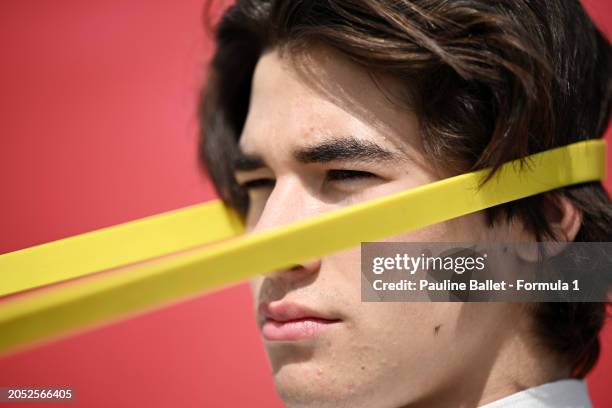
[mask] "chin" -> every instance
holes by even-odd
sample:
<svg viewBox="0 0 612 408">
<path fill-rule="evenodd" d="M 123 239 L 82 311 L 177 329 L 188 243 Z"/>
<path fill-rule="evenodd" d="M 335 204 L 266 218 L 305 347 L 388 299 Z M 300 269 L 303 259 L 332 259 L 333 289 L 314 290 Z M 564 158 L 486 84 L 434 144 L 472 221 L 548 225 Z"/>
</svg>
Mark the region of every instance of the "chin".
<svg viewBox="0 0 612 408">
<path fill-rule="evenodd" d="M 274 377 L 274 382 L 276 390 L 278 394 L 288 408 L 307 408 L 314 407 L 318 408 L 337 407 L 354 407 L 359 406 L 354 403 L 355 397 L 349 390 L 345 389 L 330 378 L 312 378 L 312 375 L 304 375 L 304 373 L 310 373 L 310 369 L 304 366 L 308 365 L 303 363 L 285 366 L 278 371 Z"/>
<path fill-rule="evenodd" d="M 323 408 L 332 407 L 349 407 L 353 408 L 368 407 L 380 407 L 371 399 L 376 393 L 369 383 L 368 378 L 348 368 L 339 361 L 333 361 L 325 362 L 313 360 L 300 360 L 296 357 L 291 361 L 281 361 L 271 357 L 274 373 L 274 382 L 277 393 L 288 408 L 311 407 Z"/>
<path fill-rule="evenodd" d="M 273 371 L 275 388 L 280 397 L 288 408 L 301 407 L 337 407 L 339 402 L 345 399 L 351 395 L 341 395 L 343 376 L 329 364 L 314 357 L 311 349 L 297 345 L 290 345 L 286 344 L 268 348 L 268 352 Z"/>
</svg>

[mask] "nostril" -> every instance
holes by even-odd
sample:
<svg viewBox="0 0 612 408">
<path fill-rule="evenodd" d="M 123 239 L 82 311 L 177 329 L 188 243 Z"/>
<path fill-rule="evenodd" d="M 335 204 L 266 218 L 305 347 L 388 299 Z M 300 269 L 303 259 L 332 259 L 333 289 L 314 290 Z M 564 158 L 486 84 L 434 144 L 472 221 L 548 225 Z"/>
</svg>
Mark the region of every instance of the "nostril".
<svg viewBox="0 0 612 408">
<path fill-rule="evenodd" d="M 284 270 L 288 272 L 303 273 L 316 273 L 320 269 L 321 261 L 319 260 L 312 260 L 314 261 L 309 261 L 299 264 L 294 265 Z"/>
<path fill-rule="evenodd" d="M 289 270 L 293 271 L 298 271 L 310 273 L 314 273 L 318 272 L 321 266 L 321 260 L 319 259 L 314 259 L 316 260 L 312 260 L 304 262 L 298 265 L 296 265 Z"/>
</svg>

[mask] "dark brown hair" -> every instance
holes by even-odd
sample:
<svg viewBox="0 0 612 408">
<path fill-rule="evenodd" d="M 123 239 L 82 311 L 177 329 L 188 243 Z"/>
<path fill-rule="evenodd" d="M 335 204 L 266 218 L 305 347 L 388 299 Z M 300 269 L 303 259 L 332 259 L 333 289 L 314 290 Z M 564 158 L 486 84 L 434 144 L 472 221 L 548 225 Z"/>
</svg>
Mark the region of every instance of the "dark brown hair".
<svg viewBox="0 0 612 408">
<path fill-rule="evenodd" d="M 456 173 L 485 168 L 497 169 L 501 164 L 540 151 L 582 140 L 602 137 L 610 120 L 612 104 L 612 50 L 609 42 L 594 25 L 577 0 L 391 0 L 238 0 L 225 13 L 216 30 L 217 48 L 201 100 L 201 157 L 223 199 L 244 214 L 248 205 L 247 197 L 234 180 L 231 161 L 247 115 L 253 71 L 260 56 L 267 49 L 278 47 L 292 51 L 316 42 L 331 46 L 370 71 L 390 75 L 403 81 L 411 96 L 410 106 L 417 111 L 421 125 L 421 136 L 427 153 Z M 582 377 L 595 365 L 599 352 L 598 334 L 606 317 L 606 303 L 539 303 L 534 309 L 535 329 L 547 346 L 564 357 L 576 377 Z M 555 205 L 554 196 L 567 196 L 583 214 L 583 223 L 575 240 L 586 242 L 612 242 L 612 204 L 601 183 L 587 183 L 520 200 L 486 210 L 491 226 L 501 218 L 520 218 L 539 240 L 554 239 L 545 216 L 545 206 Z M 608 289 L 612 279 L 606 277 L 602 290 Z M 602 262 L 612 266 L 612 261 L 602 254 Z"/>
</svg>

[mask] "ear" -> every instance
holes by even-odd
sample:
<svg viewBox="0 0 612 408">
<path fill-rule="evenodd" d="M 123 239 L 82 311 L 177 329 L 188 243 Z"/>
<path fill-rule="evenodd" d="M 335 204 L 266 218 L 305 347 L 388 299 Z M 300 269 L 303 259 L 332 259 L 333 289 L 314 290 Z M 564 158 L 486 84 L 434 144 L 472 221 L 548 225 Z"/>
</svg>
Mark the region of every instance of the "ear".
<svg viewBox="0 0 612 408">
<path fill-rule="evenodd" d="M 545 253 L 552 257 L 564 250 L 568 242 L 573 242 L 582 224 L 583 216 L 581 211 L 566 197 L 560 194 L 546 196 L 544 207 L 544 216 L 552 234 L 549 242 L 544 243 Z M 516 247 L 516 253 L 520 259 L 526 262 L 537 262 L 539 258 L 539 249 L 532 245 L 520 246 Z"/>
<path fill-rule="evenodd" d="M 544 214 L 553 235 L 554 240 L 560 242 L 570 242 L 574 240 L 580 229 L 583 219 L 583 213 L 573 204 L 569 198 L 561 194 L 547 197 L 545 207 Z"/>
</svg>

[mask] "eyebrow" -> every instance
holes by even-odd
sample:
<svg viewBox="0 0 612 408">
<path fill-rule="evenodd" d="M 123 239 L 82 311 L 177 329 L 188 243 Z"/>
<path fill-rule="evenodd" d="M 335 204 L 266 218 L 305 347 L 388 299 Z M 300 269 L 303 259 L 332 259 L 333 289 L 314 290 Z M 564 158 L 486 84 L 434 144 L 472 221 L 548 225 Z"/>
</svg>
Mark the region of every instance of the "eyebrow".
<svg viewBox="0 0 612 408">
<path fill-rule="evenodd" d="M 256 155 L 248 154 L 244 152 L 239 148 L 232 159 L 232 167 L 234 171 L 241 171 L 245 172 L 249 171 L 253 171 L 266 166 L 263 159 Z"/>
<path fill-rule="evenodd" d="M 293 157 L 299 162 L 304 164 L 321 163 L 326 163 L 338 161 L 354 161 L 358 160 L 367 162 L 386 161 L 397 159 L 397 154 L 388 150 L 373 142 L 350 138 L 336 138 L 328 140 L 316 145 L 300 148 L 293 151 Z M 246 153 L 239 149 L 233 160 L 233 167 L 235 171 L 253 171 L 266 166 L 265 162 L 260 156 Z"/>
<path fill-rule="evenodd" d="M 318 145 L 298 149 L 292 153 L 297 161 L 305 164 L 312 163 L 326 163 L 336 161 L 349 161 L 358 160 L 371 162 L 380 161 L 388 161 L 396 158 L 396 154 L 371 141 L 367 141 L 351 138 L 340 138 L 328 140 Z"/>
</svg>

